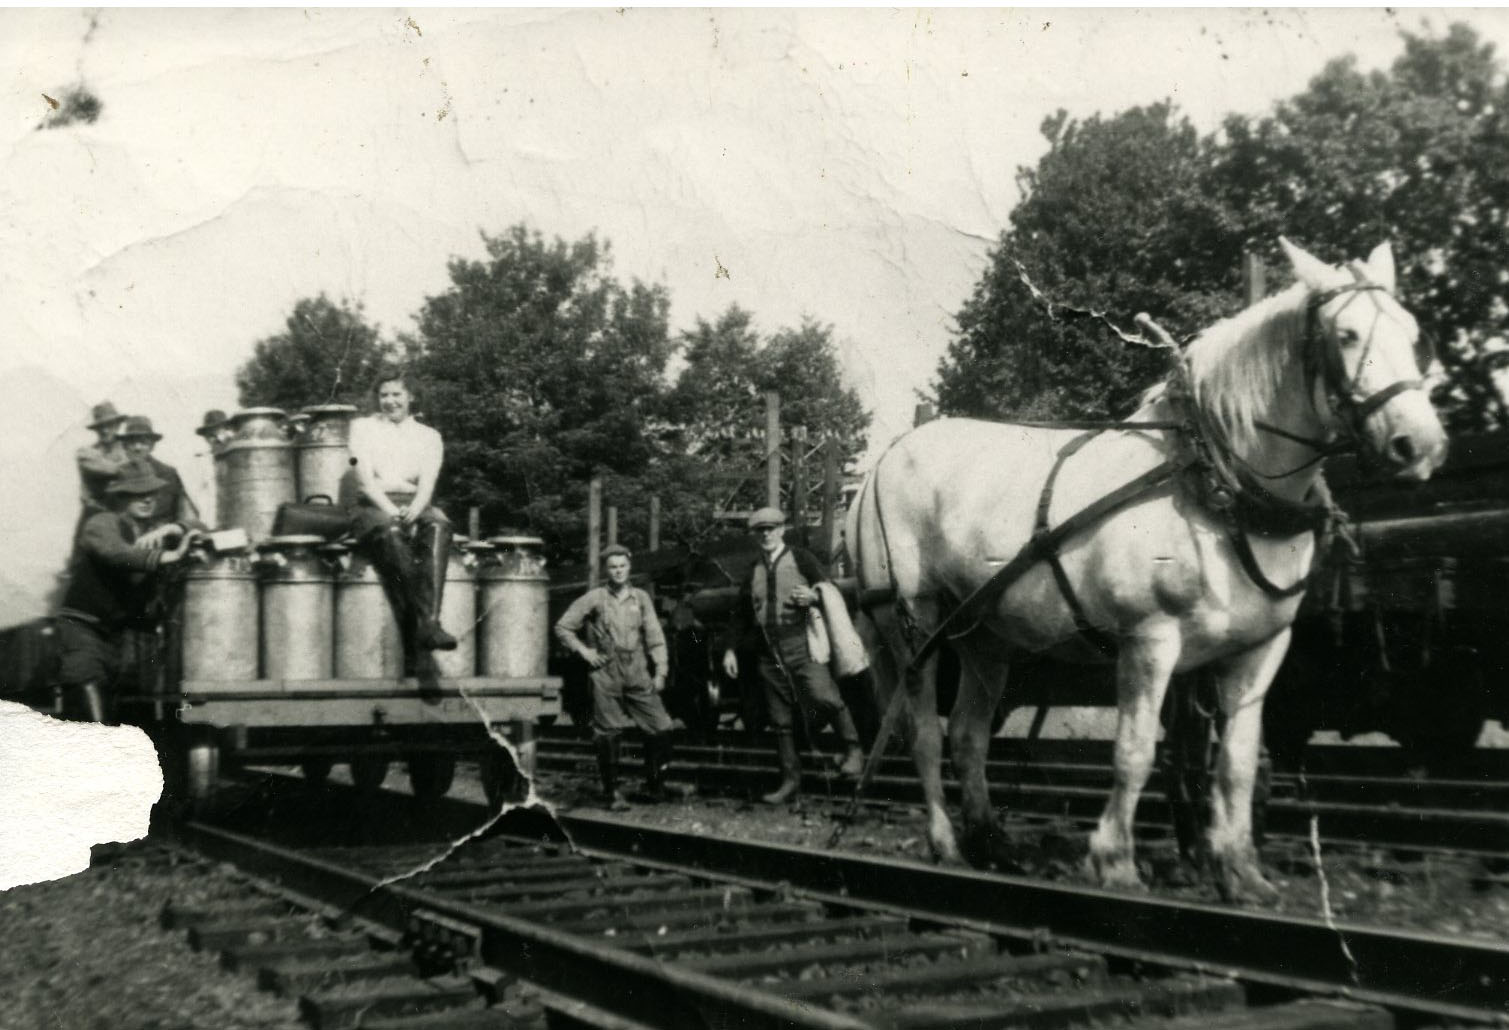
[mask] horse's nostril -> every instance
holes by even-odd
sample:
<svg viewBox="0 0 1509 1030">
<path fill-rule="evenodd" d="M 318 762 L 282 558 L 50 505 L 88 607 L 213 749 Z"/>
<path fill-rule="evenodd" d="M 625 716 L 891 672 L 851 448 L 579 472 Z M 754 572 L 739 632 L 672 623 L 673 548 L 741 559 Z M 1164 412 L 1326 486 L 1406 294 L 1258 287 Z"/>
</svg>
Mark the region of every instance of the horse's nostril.
<svg viewBox="0 0 1509 1030">
<path fill-rule="evenodd" d="M 1415 446 L 1410 436 L 1401 434 L 1391 438 L 1389 442 L 1389 452 L 1391 457 L 1400 464 L 1411 464 L 1417 456 Z"/>
</svg>

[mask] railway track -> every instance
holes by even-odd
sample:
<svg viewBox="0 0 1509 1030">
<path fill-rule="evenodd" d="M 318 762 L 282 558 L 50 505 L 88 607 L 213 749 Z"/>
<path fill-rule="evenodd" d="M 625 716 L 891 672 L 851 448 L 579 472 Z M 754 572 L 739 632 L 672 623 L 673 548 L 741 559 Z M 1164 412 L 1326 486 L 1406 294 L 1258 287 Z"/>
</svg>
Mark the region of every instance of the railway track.
<svg viewBox="0 0 1509 1030">
<path fill-rule="evenodd" d="M 658 830 L 609 818 L 517 812 L 505 817 L 502 835 L 446 850 L 459 828 L 484 822 L 485 809 L 459 801 L 427 802 L 421 819 L 411 798 L 385 794 L 349 823 L 385 826 L 381 843 L 329 843 L 332 821 L 301 838 L 285 807 L 274 835 L 196 823 L 179 828 L 180 842 L 278 887 L 271 911 L 264 897 L 210 911 L 170 913 L 203 946 L 242 950 L 225 961 L 251 969 L 272 989 L 307 992 L 303 1008 L 314 1027 L 521 1026 L 544 1017 L 550 1026 L 626 1027 L 1070 1027 L 1117 1021 L 1132 1027 L 1221 1027 L 1288 1030 L 1509 1021 L 1509 946 L 1280 917 L 922 865 Z M 351 817 L 354 801 L 343 795 L 325 801 Z"/>
<path fill-rule="evenodd" d="M 1374 772 L 1319 771 L 1305 775 L 1275 774 L 1267 807 L 1268 834 L 1307 839 L 1314 816 L 1324 841 L 1391 848 L 1441 850 L 1493 860 L 1509 858 L 1509 776 L 1499 780 L 1420 778 Z M 1014 748 L 997 747 L 987 767 L 994 801 L 1015 813 L 1067 819 L 1087 825 L 1099 817 L 1110 783 L 1109 753 L 1103 748 L 1048 748 L 1033 758 Z M 777 778 L 772 749 L 735 744 L 679 748 L 676 775 L 708 793 L 749 795 Z M 920 804 L 921 793 L 910 757 L 885 756 L 865 796 L 874 802 Z M 590 743 L 556 734 L 539 741 L 539 767 L 548 770 L 582 770 L 594 760 Z M 851 790 L 828 774 L 825 761 L 804 762 L 804 788 L 814 796 L 846 800 Z M 1171 819 L 1157 772 L 1143 797 L 1140 817 L 1165 826 Z M 1321 769 L 1344 770 L 1341 757 L 1332 751 Z M 950 797 L 957 799 L 957 783 L 945 780 Z M 626 761 L 638 761 L 632 742 L 626 749 Z M 1363 759 L 1377 765 L 1375 755 Z"/>
</svg>

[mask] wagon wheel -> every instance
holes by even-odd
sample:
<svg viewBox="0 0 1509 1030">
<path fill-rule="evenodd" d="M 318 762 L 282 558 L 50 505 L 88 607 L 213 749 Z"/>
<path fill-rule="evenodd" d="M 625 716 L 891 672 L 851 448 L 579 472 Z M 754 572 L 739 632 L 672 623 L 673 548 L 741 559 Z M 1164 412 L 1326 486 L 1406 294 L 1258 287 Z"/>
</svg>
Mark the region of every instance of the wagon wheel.
<svg viewBox="0 0 1509 1030">
<path fill-rule="evenodd" d="M 364 791 L 374 792 L 380 789 L 386 777 L 389 765 L 389 759 L 379 756 L 369 756 L 354 757 L 349 763 L 352 780 L 357 788 Z"/>
<path fill-rule="evenodd" d="M 333 761 L 327 758 L 312 757 L 301 760 L 300 768 L 307 787 L 311 789 L 323 786 L 327 780 L 333 768 Z"/>
<path fill-rule="evenodd" d="M 490 807 L 497 808 L 505 802 L 514 803 L 522 801 L 527 795 L 527 781 L 518 771 L 509 753 L 500 746 L 482 755 L 480 763 L 480 773 L 485 796 Z"/>
<path fill-rule="evenodd" d="M 436 800 L 444 796 L 452 785 L 456 769 L 456 761 L 453 756 L 442 754 L 415 754 L 408 757 L 407 768 L 412 792 L 416 798 L 423 800 Z"/>
</svg>

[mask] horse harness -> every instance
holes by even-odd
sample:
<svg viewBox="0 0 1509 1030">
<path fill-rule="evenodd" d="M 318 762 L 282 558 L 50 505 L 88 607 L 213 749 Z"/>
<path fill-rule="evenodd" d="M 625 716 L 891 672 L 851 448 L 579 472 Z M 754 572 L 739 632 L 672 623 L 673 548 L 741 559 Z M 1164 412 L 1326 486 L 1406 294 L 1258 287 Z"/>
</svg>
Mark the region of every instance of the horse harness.
<svg viewBox="0 0 1509 1030">
<path fill-rule="evenodd" d="M 1309 587 L 1310 574 L 1286 588 L 1273 583 L 1260 568 L 1247 534 L 1285 538 L 1309 531 L 1319 543 L 1347 517 L 1332 501 L 1322 479 L 1311 503 L 1294 503 L 1272 493 L 1257 480 L 1290 475 L 1328 456 L 1355 448 L 1361 441 L 1364 421 L 1399 393 L 1423 387 L 1420 379 L 1398 381 L 1368 396 L 1359 398 L 1356 387 L 1374 339 L 1370 331 L 1354 375 L 1348 377 L 1340 347 L 1322 329 L 1319 310 L 1346 294 L 1350 305 L 1359 294 L 1387 288 L 1358 276 L 1358 281 L 1314 295 L 1308 300 L 1304 354 L 1306 377 L 1313 404 L 1317 377 L 1323 382 L 1329 405 L 1341 415 L 1348 439 L 1340 444 L 1307 438 L 1261 421 L 1254 423 L 1257 429 L 1304 444 L 1317 452 L 1316 458 L 1294 470 L 1272 477 L 1256 471 L 1235 453 L 1223 428 L 1206 413 L 1195 394 L 1184 360 L 1176 362 L 1165 393 L 1182 419 L 1110 422 L 1015 422 L 1011 424 L 1041 428 L 1086 430 L 1061 447 L 1039 495 L 1032 536 L 1024 547 L 946 616 L 919 647 L 915 647 L 908 669 L 918 669 L 944 640 L 968 632 L 1016 581 L 1038 562 L 1047 563 L 1080 637 L 1108 658 L 1116 653 L 1113 636 L 1090 623 L 1060 560 L 1062 542 L 1172 482 L 1183 481 L 1203 508 L 1221 520 L 1243 571 L 1266 594 L 1277 601 L 1294 597 Z M 1065 463 L 1096 437 L 1109 430 L 1128 431 L 1159 430 L 1176 432 L 1179 444 L 1174 455 L 1052 527 L 1048 520 L 1057 478 Z M 874 500 L 891 590 L 905 634 L 914 641 L 921 631 L 897 588 L 878 490 Z M 862 578 L 863 561 L 855 562 Z"/>
</svg>

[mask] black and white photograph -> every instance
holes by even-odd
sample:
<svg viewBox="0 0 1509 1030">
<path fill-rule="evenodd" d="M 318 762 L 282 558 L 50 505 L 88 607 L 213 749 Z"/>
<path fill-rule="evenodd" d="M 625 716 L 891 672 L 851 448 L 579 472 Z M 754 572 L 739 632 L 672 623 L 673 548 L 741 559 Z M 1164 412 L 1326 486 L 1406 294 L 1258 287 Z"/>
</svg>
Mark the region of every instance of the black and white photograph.
<svg viewBox="0 0 1509 1030">
<path fill-rule="evenodd" d="M 1509 1024 L 1509 12 L 1488 8 L 30 8 L 0 8 L 0 784 L 0 1030 L 947 1030 L 1459 1030 Z"/>
</svg>

